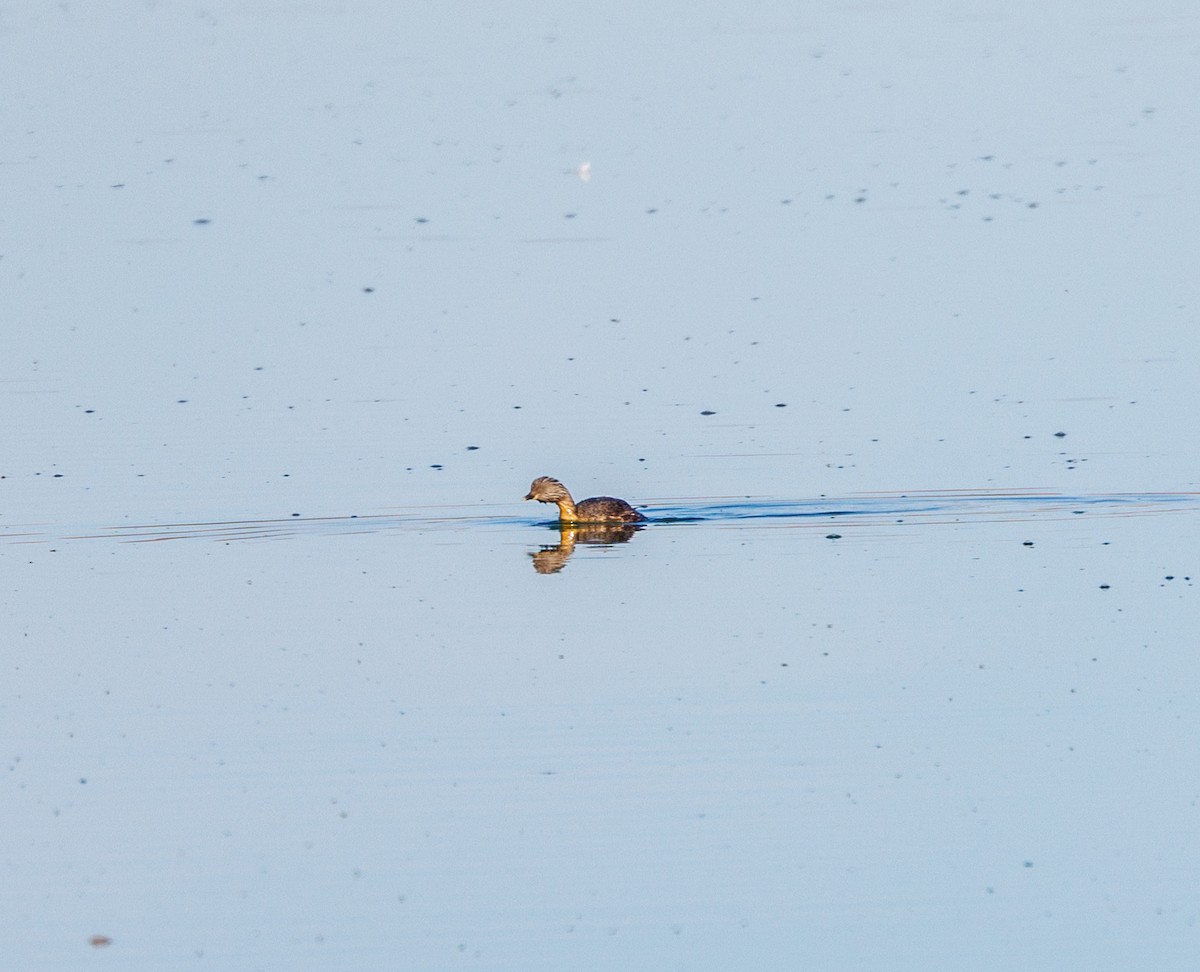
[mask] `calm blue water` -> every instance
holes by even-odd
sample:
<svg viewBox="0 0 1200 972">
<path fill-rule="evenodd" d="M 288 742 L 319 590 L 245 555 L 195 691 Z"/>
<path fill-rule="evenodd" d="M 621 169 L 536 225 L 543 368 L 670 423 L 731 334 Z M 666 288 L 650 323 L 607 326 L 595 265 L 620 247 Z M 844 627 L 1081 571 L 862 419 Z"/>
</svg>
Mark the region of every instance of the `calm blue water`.
<svg viewBox="0 0 1200 972">
<path fill-rule="evenodd" d="M 0 15 L 0 346 L 0 703 L 4 724 L 0 923 L 11 968 L 378 970 L 841 969 L 1193 971 L 1199 950 L 1197 557 L 1196 326 L 1195 84 L 1200 24 L 1171 3 L 758 4 L 326 4 L 219 0 L 208 4 L 8 4 Z M 520 496 L 544 472 L 583 495 L 620 495 L 644 505 L 651 522 L 634 530 L 563 529 Z"/>
</svg>

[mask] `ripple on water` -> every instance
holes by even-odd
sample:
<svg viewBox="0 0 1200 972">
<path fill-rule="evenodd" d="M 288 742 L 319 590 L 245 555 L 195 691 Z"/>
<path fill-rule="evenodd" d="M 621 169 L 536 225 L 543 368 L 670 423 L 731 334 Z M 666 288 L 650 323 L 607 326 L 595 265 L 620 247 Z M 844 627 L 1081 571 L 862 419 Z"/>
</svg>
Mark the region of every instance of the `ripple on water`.
<svg viewBox="0 0 1200 972">
<path fill-rule="evenodd" d="M 694 498 L 653 502 L 639 506 L 647 515 L 646 527 L 817 527 L 837 518 L 840 528 L 894 524 L 922 525 L 1028 521 L 1093 516 L 1118 517 L 1149 516 L 1200 511 L 1200 493 L 1122 493 L 1067 495 L 1035 491 L 927 491 L 789 500 L 771 499 Z M 422 532 L 523 527 L 559 529 L 559 523 L 544 518 L 485 514 L 476 507 L 420 507 L 389 514 L 305 517 L 296 515 L 280 518 L 90 526 L 11 525 L 0 528 L 0 539 L 9 544 L 94 540 L 141 543 L 181 540 L 234 541 L 265 541 L 311 536 L 413 531 Z M 579 542 L 602 542 L 590 537 Z"/>
</svg>

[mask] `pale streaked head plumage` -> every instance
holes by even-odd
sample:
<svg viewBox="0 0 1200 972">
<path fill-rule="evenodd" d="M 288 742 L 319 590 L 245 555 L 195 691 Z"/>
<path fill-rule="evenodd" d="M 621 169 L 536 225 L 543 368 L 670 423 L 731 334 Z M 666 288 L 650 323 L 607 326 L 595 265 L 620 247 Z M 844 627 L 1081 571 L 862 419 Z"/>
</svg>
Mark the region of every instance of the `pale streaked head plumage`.
<svg viewBox="0 0 1200 972">
<path fill-rule="evenodd" d="M 545 503 L 554 503 L 564 500 L 571 501 L 570 492 L 558 480 L 548 476 L 542 476 L 537 478 L 532 482 L 529 493 L 525 496 L 525 500 L 534 500 Z"/>
</svg>

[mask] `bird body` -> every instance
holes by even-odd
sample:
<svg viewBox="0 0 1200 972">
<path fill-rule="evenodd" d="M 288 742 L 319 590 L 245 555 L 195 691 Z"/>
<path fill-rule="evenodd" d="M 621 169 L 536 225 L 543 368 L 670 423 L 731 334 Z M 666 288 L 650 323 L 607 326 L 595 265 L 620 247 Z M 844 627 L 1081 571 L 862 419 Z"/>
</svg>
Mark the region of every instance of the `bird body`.
<svg viewBox="0 0 1200 972">
<path fill-rule="evenodd" d="M 645 517 L 624 500 L 606 496 L 591 497 L 575 504 L 570 493 L 562 483 L 551 477 L 543 476 L 534 480 L 525 499 L 548 503 L 554 503 L 558 506 L 561 523 L 631 523 L 644 521 Z"/>
</svg>

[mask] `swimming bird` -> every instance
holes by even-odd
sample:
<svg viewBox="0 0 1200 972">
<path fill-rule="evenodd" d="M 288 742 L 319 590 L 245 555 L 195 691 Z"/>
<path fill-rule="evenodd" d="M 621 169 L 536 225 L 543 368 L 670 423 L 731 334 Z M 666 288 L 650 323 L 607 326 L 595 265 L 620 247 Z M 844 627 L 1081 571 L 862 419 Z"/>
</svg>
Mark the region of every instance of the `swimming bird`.
<svg viewBox="0 0 1200 972">
<path fill-rule="evenodd" d="M 525 499 L 557 504 L 561 523 L 628 523 L 645 521 L 645 517 L 624 500 L 606 496 L 591 497 L 575 504 L 570 493 L 562 483 L 552 477 L 542 476 L 534 480 Z"/>
</svg>

